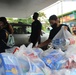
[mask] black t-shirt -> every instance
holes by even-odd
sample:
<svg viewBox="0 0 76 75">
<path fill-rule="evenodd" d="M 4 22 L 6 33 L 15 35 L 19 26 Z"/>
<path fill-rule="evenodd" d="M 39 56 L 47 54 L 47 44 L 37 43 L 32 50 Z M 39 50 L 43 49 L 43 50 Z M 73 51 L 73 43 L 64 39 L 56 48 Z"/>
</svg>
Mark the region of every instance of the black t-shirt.
<svg viewBox="0 0 76 75">
<path fill-rule="evenodd" d="M 52 40 L 57 33 L 58 33 L 62 26 L 67 26 L 68 28 L 69 33 L 70 31 L 70 30 L 68 26 L 64 24 L 59 25 L 61 26 L 55 28 L 50 31 L 50 34 L 48 39 L 51 39 Z"/>
<path fill-rule="evenodd" d="M 40 36 L 41 28 L 42 30 L 42 25 L 39 20 L 37 20 L 33 22 L 32 25 L 32 29 L 31 36 L 34 37 L 39 37 Z"/>
<path fill-rule="evenodd" d="M 6 31 L 2 29 L 2 30 L 0 30 L 0 53 L 5 51 L 5 49 L 10 48 L 6 46 L 6 44 L 5 43 L 7 43 L 7 41 L 8 39 L 6 39 Z M 3 41 L 5 41 L 3 42 Z M 4 43 L 4 42 L 6 42 Z"/>
<path fill-rule="evenodd" d="M 6 41 L 6 31 L 2 29 L 1 31 L 0 29 L 0 40 L 2 40 Z"/>
</svg>

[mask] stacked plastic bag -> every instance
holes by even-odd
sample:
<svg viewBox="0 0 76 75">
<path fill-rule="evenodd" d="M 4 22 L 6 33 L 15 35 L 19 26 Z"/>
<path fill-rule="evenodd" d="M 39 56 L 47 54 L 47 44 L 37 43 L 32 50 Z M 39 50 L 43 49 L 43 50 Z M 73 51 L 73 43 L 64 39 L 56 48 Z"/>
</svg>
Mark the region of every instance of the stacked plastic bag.
<svg viewBox="0 0 76 75">
<path fill-rule="evenodd" d="M 56 49 L 50 48 L 45 51 L 41 50 L 43 49 L 37 48 L 32 48 L 32 47 L 31 43 L 27 48 L 25 45 L 19 46 L 21 47 L 16 47 L 12 53 L 1 53 L 0 56 L 0 75 L 75 75 L 76 73 L 76 52 L 75 54 L 76 47 L 73 45 L 69 46 L 67 50 L 68 51 L 63 52 L 60 48 L 58 49 Z M 72 53 L 71 51 L 72 49 Z"/>
<path fill-rule="evenodd" d="M 1 68 L 0 72 L 1 70 L 0 75 L 51 75 L 51 71 L 49 67 L 46 66 L 44 62 L 40 59 L 38 55 L 40 55 L 38 54 L 42 52 L 39 50 L 39 52 L 35 49 L 32 48 L 32 44 L 31 44 L 27 47 L 24 45 L 20 46 L 20 49 L 19 47 L 15 47 L 14 51 L 13 48 L 11 52 L 12 53 L 1 53 L 0 56 L 1 62 L 0 67 L 1 65 L 0 70 Z M 6 51 L 9 52 L 11 51 Z M 34 51 L 35 50 L 37 51 Z"/>
<path fill-rule="evenodd" d="M 32 48 L 32 44 L 28 45 L 28 47 L 27 47 L 24 45 L 23 45 L 19 47 L 16 46 L 10 49 L 8 49 L 7 48 L 6 53 L 1 53 L 0 56 L 0 75 L 76 75 L 76 45 L 74 45 L 75 42 L 72 35 L 66 30 L 64 32 L 63 26 L 62 28 L 59 32 L 54 38 L 52 42 L 52 46 L 51 47 L 53 48 L 48 48 L 48 49 L 44 51 L 40 48 Z"/>
</svg>

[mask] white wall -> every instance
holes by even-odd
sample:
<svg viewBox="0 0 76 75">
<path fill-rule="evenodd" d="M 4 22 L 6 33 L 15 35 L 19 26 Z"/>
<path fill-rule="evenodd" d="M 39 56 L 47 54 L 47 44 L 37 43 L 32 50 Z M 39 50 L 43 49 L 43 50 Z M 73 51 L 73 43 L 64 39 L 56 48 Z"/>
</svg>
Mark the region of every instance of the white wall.
<svg viewBox="0 0 76 75">
<path fill-rule="evenodd" d="M 52 5 L 51 5 L 48 7 L 40 11 L 43 12 L 45 13 L 47 18 L 49 18 L 49 16 L 55 14 L 56 15 L 60 15 L 71 11 L 76 10 L 76 1 L 68 1 L 70 0 L 61 2 L 59 1 L 55 3 Z"/>
</svg>

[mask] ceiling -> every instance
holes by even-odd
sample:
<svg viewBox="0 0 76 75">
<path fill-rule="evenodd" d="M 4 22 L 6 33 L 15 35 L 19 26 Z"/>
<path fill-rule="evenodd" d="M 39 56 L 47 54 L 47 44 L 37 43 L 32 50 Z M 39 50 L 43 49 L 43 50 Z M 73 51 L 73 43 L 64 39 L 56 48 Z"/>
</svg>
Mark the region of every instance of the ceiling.
<svg viewBox="0 0 76 75">
<path fill-rule="evenodd" d="M 48 6 L 56 2 L 57 1 L 59 0 L 0 0 L 0 16 L 11 17 L 23 18 L 28 17 L 34 13 L 35 12 L 39 11 Z"/>
</svg>

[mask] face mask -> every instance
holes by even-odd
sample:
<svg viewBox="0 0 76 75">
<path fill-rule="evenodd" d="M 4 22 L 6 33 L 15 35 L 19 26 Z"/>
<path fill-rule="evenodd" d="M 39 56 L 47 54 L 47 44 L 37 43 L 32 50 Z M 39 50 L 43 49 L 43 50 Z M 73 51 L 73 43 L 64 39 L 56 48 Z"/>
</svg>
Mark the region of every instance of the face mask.
<svg viewBox="0 0 76 75">
<path fill-rule="evenodd" d="M 52 25 L 51 26 L 53 29 L 57 27 L 57 24 L 55 23 Z"/>
</svg>

